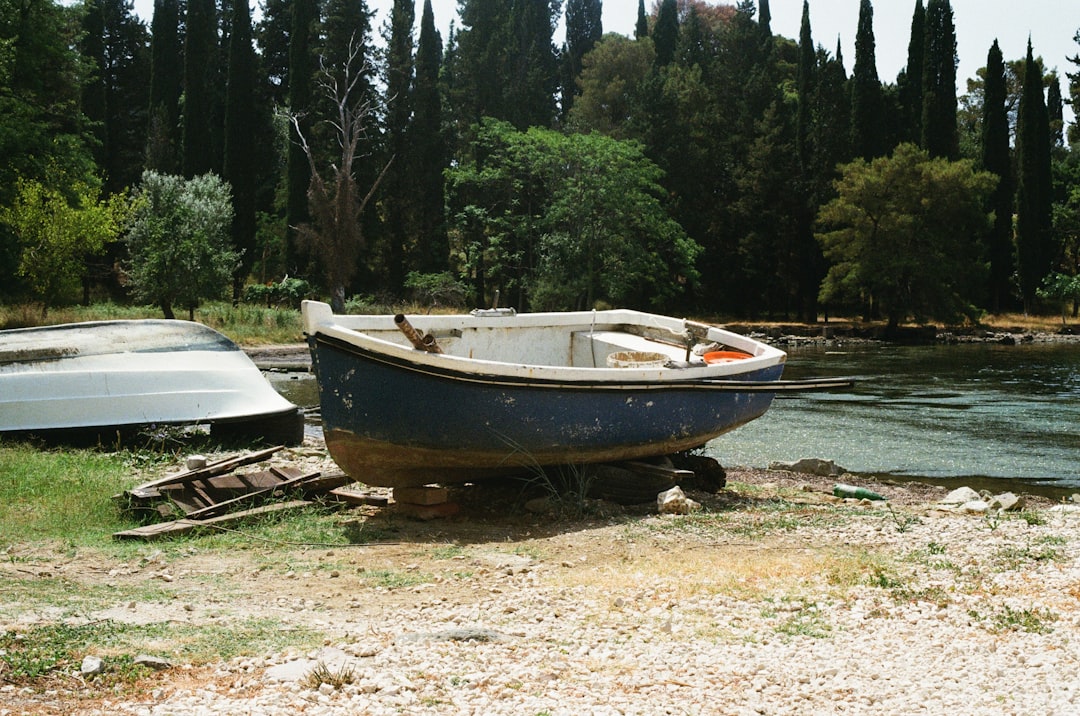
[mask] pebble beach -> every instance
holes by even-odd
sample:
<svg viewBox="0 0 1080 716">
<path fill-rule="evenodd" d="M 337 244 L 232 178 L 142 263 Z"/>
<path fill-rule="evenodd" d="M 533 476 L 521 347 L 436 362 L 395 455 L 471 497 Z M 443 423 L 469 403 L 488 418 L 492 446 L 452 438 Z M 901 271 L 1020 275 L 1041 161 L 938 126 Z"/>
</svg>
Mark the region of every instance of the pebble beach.
<svg viewBox="0 0 1080 716">
<path fill-rule="evenodd" d="M 333 581 L 307 574 L 285 576 L 305 588 L 284 599 L 268 589 L 264 614 L 315 626 L 326 633 L 322 648 L 245 656 L 207 666 L 174 665 L 137 698 L 81 700 L 68 714 L 196 715 L 566 714 L 1068 714 L 1080 711 L 1080 515 L 1073 504 L 1031 499 L 1017 512 L 972 514 L 936 503 L 946 492 L 929 486 L 866 484 L 890 498 L 889 503 L 833 497 L 831 480 L 783 472 L 729 469 L 729 487 L 716 496 L 700 495 L 703 512 L 682 516 L 619 512 L 565 529 L 543 530 L 528 539 L 470 535 L 430 562 L 418 545 L 411 568 L 430 577 L 413 586 L 364 588 L 344 572 Z M 0 715 L 31 712 L 5 706 L 0 692 Z M 377 562 L 377 545 L 360 561 Z"/>
</svg>

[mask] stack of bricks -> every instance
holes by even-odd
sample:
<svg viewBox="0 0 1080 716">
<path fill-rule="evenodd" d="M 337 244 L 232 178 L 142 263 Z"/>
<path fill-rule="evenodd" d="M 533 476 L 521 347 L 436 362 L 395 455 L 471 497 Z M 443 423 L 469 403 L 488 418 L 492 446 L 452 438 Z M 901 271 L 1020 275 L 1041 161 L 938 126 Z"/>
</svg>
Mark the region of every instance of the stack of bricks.
<svg viewBox="0 0 1080 716">
<path fill-rule="evenodd" d="M 450 517 L 458 513 L 460 507 L 457 503 L 449 502 L 448 488 L 433 486 L 423 486 L 419 487 L 399 487 L 393 489 L 393 499 L 398 513 L 421 520 L 427 520 Z"/>
</svg>

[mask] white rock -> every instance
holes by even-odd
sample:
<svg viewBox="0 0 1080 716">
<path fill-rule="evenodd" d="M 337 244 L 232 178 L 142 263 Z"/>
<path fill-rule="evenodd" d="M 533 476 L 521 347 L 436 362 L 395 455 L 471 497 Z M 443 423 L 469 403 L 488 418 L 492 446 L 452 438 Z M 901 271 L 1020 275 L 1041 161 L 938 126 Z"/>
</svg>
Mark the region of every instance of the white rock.
<svg viewBox="0 0 1080 716">
<path fill-rule="evenodd" d="M 969 487 L 964 486 L 951 491 L 946 497 L 939 501 L 939 504 L 950 505 L 962 505 L 966 503 L 981 500 L 981 496 L 976 491 Z"/>
<path fill-rule="evenodd" d="M 971 514 L 984 514 L 988 512 L 990 508 L 989 504 L 985 501 L 980 499 L 973 500 L 960 505 L 959 509 L 962 513 Z"/>
<path fill-rule="evenodd" d="M 103 660 L 100 657 L 92 655 L 86 655 L 82 661 L 80 672 L 84 676 L 92 676 L 102 673 L 104 666 Z"/>
</svg>

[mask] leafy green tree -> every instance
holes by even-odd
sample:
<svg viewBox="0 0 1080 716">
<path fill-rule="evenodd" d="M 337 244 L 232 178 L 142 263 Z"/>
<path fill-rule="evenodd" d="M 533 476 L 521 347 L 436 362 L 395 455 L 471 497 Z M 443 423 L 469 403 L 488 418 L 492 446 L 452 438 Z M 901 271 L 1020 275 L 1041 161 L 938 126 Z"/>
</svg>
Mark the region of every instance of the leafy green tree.
<svg viewBox="0 0 1080 716">
<path fill-rule="evenodd" d="M 480 272 L 485 290 L 508 296 L 520 307 L 556 309 L 589 306 L 601 302 L 641 306 L 663 304 L 697 278 L 693 263 L 700 249 L 670 218 L 661 204 L 660 170 L 643 156 L 640 145 L 594 134 L 563 134 L 537 127 L 520 133 L 507 123 L 489 121 L 479 128 L 475 154 L 486 159 L 459 164 L 448 171 L 453 243 L 468 275 L 475 280 Z"/>
<path fill-rule="evenodd" d="M 180 170 L 179 149 L 181 143 L 180 130 L 180 101 L 183 85 L 181 69 L 183 65 L 180 31 L 180 19 L 179 0 L 155 0 L 151 31 L 151 71 L 149 87 L 149 115 L 145 154 L 145 168 L 164 173 L 176 173 Z"/>
<path fill-rule="evenodd" d="M 1061 93 L 1060 82 L 1056 72 L 1052 72 L 1047 83 L 1046 101 L 1048 114 L 1052 152 L 1057 152 L 1064 149 L 1064 130 L 1063 99 Z"/>
<path fill-rule="evenodd" d="M 36 181 L 21 178 L 16 181 L 14 204 L 0 210 L 0 222 L 8 225 L 20 242 L 21 254 L 18 264 L 18 274 L 25 278 L 35 298 L 41 302 L 43 319 L 47 314 L 48 308 L 71 296 L 82 278 L 84 256 L 102 252 L 108 242 L 116 239 L 123 228 L 129 213 L 129 205 L 125 194 L 114 194 L 109 200 L 100 200 L 98 187 L 76 179 L 65 193 Z M 71 180 L 66 178 L 61 183 L 68 184 Z"/>
<path fill-rule="evenodd" d="M 821 301 L 845 301 L 852 305 L 869 305 L 887 317 L 890 328 L 908 318 L 950 321 L 974 313 L 973 304 L 982 288 L 981 267 L 976 237 L 983 235 L 989 223 L 983 203 L 997 180 L 991 174 L 974 170 L 969 160 L 951 162 L 943 158 L 934 158 L 912 144 L 900 144 L 891 156 L 868 161 L 858 159 L 842 168 L 835 199 L 820 209 L 818 238 L 831 265 L 821 288 Z"/>
<path fill-rule="evenodd" d="M 175 318 L 174 307 L 186 308 L 190 319 L 194 319 L 194 311 L 203 300 L 220 298 L 228 291 L 239 257 L 231 247 L 228 235 L 232 214 L 228 184 L 215 175 L 207 174 L 189 179 L 146 171 L 136 195 L 137 202 L 132 227 L 126 238 L 131 259 L 127 268 L 133 294 L 137 300 L 158 305 L 167 319 Z"/>
<path fill-rule="evenodd" d="M 1055 253 L 1052 231 L 1052 187 L 1050 130 L 1041 70 L 1033 55 L 1032 45 L 1029 39 L 1023 89 L 1019 108 L 1016 141 L 1018 173 L 1017 198 L 1016 251 L 1020 291 L 1026 313 L 1033 309 L 1037 290 L 1050 270 Z"/>
<path fill-rule="evenodd" d="M 873 30 L 873 9 L 870 0 L 861 0 L 855 46 L 856 53 L 851 92 L 851 143 L 853 155 L 868 160 L 885 154 L 884 122 L 881 86 L 876 67 L 875 40 Z"/>
<path fill-rule="evenodd" d="M 1041 299 L 1057 302 L 1060 306 L 1063 327 L 1067 325 L 1066 319 L 1069 304 L 1073 304 L 1075 316 L 1075 308 L 1080 302 L 1080 276 L 1060 273 L 1055 272 L 1046 276 L 1041 287 L 1036 292 Z"/>
<path fill-rule="evenodd" d="M 576 100 L 568 121 L 571 128 L 580 131 L 596 131 L 617 139 L 636 138 L 640 125 L 640 93 L 656 56 L 651 39 L 632 40 L 615 33 L 609 33 L 584 57 L 580 80 L 581 94 Z"/>
<path fill-rule="evenodd" d="M 926 11 L 926 36 L 922 83 L 923 100 L 921 129 L 922 133 L 922 145 L 932 157 L 959 158 L 959 141 L 957 127 L 956 70 L 956 36 L 950 0 L 929 0 Z"/>
<path fill-rule="evenodd" d="M 90 183 L 97 170 L 90 151 L 92 140 L 86 120 L 80 109 L 82 62 L 77 53 L 80 9 L 45 0 L 22 2 L 18 0 L 0 0 L 0 207 L 9 207 L 14 202 L 18 177 L 54 186 L 47 175 L 50 167 L 63 166 L 72 181 L 79 180 Z M 19 242 L 9 228 L 0 227 L 0 295 L 17 296 L 28 288 L 24 280 L 16 274 L 21 251 Z"/>
</svg>

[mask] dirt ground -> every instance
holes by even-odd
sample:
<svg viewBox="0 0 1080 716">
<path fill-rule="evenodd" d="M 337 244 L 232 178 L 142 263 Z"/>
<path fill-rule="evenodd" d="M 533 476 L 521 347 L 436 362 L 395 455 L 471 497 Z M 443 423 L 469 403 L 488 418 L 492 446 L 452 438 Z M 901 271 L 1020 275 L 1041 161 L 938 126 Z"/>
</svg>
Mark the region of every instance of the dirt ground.
<svg viewBox="0 0 1080 716">
<path fill-rule="evenodd" d="M 363 638 L 379 640 L 378 617 L 429 603 L 471 604 L 508 588 L 503 581 L 542 566 L 567 585 L 594 582 L 598 574 L 619 583 L 635 565 L 677 562 L 691 570 L 752 544 L 758 550 L 804 548 L 806 538 L 795 529 L 771 527 L 765 516 L 777 505 L 795 519 L 814 519 L 843 502 L 830 495 L 837 478 L 778 471 L 728 469 L 728 487 L 714 492 L 690 491 L 706 513 L 730 521 L 726 529 L 672 527 L 679 518 L 657 517 L 655 503 L 629 506 L 596 500 L 539 513 L 526 510 L 525 501 L 542 493 L 519 482 L 497 481 L 451 488 L 450 501 L 461 508 L 455 516 L 425 521 L 402 516 L 395 506 L 349 508 L 334 518 L 350 544 L 263 543 L 256 538 L 238 550 L 202 549 L 196 536 L 165 544 L 147 543 L 125 559 L 90 550 L 65 551 L 57 545 L 25 544 L 9 546 L 0 567 L 0 580 L 22 580 L 32 593 L 36 581 L 65 584 L 72 594 L 116 593 L 117 599 L 97 597 L 79 608 L 82 620 L 131 624 L 239 624 L 254 618 L 276 620 L 284 630 L 313 630 L 331 640 Z M 107 695 L 75 673 L 56 674 L 32 684 L 6 682 L 0 670 L 0 714 L 87 714 L 107 702 Z M 847 478 L 889 497 L 891 506 L 905 516 L 925 514 L 944 493 L 943 488 L 920 484 L 886 484 Z M 71 617 L 71 607 L 60 598 L 52 606 L 0 604 L 0 632 Z M 169 670 L 124 687 L 130 692 L 182 689 L 215 676 L 214 663 Z M 313 459 L 309 447 L 280 459 Z M 146 592 L 152 584 L 155 598 L 128 597 Z M 862 502 L 862 509 L 880 509 L 880 503 Z M 158 644 L 158 653 L 169 653 L 168 644 Z M 857 510 L 860 504 L 850 500 L 845 505 Z M 1030 504 L 1050 504 L 1032 497 Z"/>
</svg>

